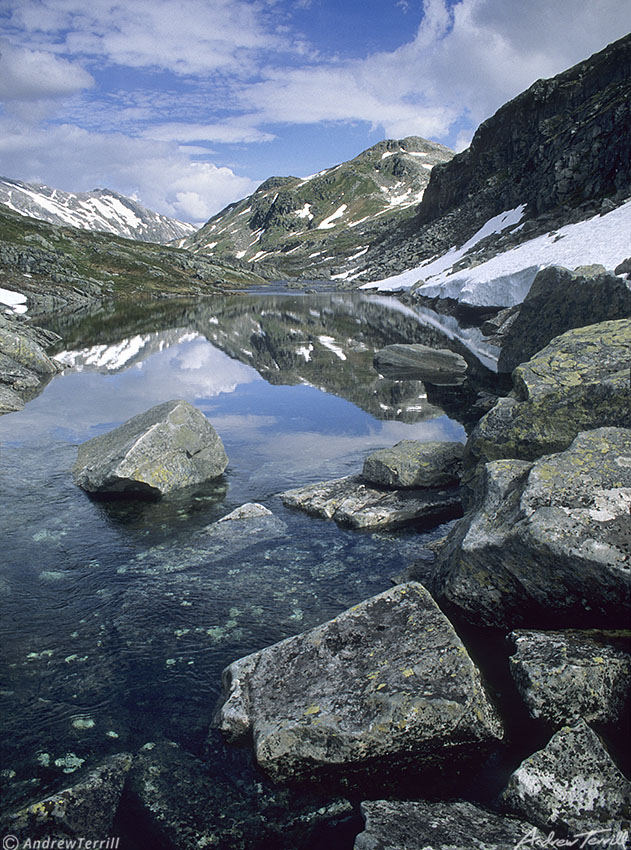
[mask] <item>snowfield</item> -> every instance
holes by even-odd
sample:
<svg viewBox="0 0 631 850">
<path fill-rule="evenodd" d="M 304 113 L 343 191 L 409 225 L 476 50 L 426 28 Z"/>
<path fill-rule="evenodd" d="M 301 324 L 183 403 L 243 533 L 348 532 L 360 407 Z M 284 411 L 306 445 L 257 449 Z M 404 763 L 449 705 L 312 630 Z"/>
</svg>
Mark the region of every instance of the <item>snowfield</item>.
<svg viewBox="0 0 631 850">
<path fill-rule="evenodd" d="M 508 307 L 521 303 L 525 298 L 538 271 L 548 266 L 558 265 L 573 269 L 578 266 L 599 263 L 610 271 L 631 254 L 631 200 L 605 215 L 597 215 L 587 220 L 566 226 L 528 241 L 472 268 L 451 272 L 453 265 L 487 235 L 518 224 L 523 214 L 524 206 L 503 213 L 491 219 L 464 245 L 408 271 L 382 280 L 365 284 L 360 288 L 393 291 L 412 287 L 417 283 L 416 292 L 429 297 L 451 298 L 472 306 Z"/>
</svg>

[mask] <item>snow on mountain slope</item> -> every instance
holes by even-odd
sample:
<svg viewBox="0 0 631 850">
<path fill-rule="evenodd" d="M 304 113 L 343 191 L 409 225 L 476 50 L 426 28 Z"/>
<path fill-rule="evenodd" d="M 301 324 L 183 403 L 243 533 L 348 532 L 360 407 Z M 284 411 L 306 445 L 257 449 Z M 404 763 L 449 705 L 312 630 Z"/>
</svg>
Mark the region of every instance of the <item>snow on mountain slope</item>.
<svg viewBox="0 0 631 850">
<path fill-rule="evenodd" d="M 464 245 L 398 275 L 363 285 L 361 289 L 375 289 L 382 292 L 413 288 L 418 295 L 453 299 L 470 306 L 508 307 L 521 303 L 525 298 L 538 271 L 547 266 L 560 265 L 573 269 L 580 265 L 601 264 L 611 271 L 631 253 L 631 199 L 608 213 L 566 226 L 524 242 L 482 263 L 454 271 L 454 265 L 466 255 L 475 261 L 475 247 L 484 237 L 508 229 L 517 230 L 524 207 L 520 206 L 491 219 Z"/>
<path fill-rule="evenodd" d="M 145 208 L 132 199 L 106 189 L 96 189 L 90 192 L 72 193 L 37 184 L 31 184 L 7 178 L 0 178 L 0 203 L 21 214 L 59 225 L 67 225 L 83 229 L 112 233 L 122 237 L 164 244 L 191 235 L 195 230 L 194 226 L 165 216 Z"/>
</svg>

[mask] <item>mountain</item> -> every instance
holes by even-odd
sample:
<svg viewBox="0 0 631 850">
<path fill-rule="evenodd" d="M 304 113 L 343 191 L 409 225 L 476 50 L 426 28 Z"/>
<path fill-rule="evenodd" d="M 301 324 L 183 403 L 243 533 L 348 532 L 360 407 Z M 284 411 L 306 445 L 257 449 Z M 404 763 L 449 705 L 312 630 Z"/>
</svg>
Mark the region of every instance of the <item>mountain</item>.
<svg viewBox="0 0 631 850">
<path fill-rule="evenodd" d="M 267 180 L 249 197 L 224 209 L 182 243 L 185 248 L 211 256 L 231 256 L 256 264 L 257 271 L 267 277 L 312 279 L 345 278 L 359 267 L 360 259 L 377 233 L 388 223 L 404 221 L 412 217 L 428 183 L 433 166 L 451 159 L 453 152 L 441 145 L 416 137 L 380 142 L 353 159 L 305 178 L 289 177 L 273 177 Z"/>
<path fill-rule="evenodd" d="M 0 178 L 0 202 L 17 213 L 60 225 L 67 225 L 83 229 L 112 233 L 126 238 L 165 244 L 185 237 L 194 232 L 195 226 L 168 217 L 147 209 L 128 197 L 107 189 L 98 189 L 88 192 L 70 193 L 39 184 L 33 184 L 7 178 Z"/>
</svg>

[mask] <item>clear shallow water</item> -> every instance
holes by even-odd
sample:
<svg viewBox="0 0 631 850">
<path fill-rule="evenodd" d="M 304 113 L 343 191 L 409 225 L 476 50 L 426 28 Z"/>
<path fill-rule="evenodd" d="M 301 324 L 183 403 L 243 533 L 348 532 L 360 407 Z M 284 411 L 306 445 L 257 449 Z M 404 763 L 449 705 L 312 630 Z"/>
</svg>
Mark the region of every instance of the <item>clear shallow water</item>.
<svg viewBox="0 0 631 850">
<path fill-rule="evenodd" d="M 224 666 L 239 657 L 323 621 L 389 586 L 391 577 L 423 555 L 423 545 L 442 532 L 356 533 L 284 508 L 277 495 L 287 488 L 359 471 L 365 454 L 403 439 L 464 439 L 464 427 L 444 414 L 419 381 L 386 382 L 371 369 L 374 350 L 392 341 L 442 342 L 436 330 L 373 300 L 356 296 L 244 296 L 161 310 L 160 321 L 120 314 L 64 327 L 64 361 L 71 365 L 23 410 L 0 418 L 0 532 L 3 542 L 0 570 L 2 613 L 2 776 L 8 808 L 60 784 L 76 763 L 95 764 L 107 754 L 136 749 L 149 740 L 171 739 L 198 753 L 209 725 Z M 150 504 L 96 503 L 71 483 L 77 444 L 166 399 L 187 398 L 207 415 L 223 439 L 231 463 L 222 479 Z M 264 503 L 275 517 L 249 526 L 215 521 L 248 500 Z"/>
</svg>

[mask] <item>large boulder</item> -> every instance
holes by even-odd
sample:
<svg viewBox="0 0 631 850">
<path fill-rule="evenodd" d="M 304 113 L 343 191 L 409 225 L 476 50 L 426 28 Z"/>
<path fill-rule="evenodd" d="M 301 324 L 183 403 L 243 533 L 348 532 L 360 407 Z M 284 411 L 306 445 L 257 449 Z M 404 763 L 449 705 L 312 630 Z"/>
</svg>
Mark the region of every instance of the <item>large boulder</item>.
<svg viewBox="0 0 631 850">
<path fill-rule="evenodd" d="M 352 608 L 327 623 L 234 662 L 223 673 L 224 694 L 214 721 L 230 741 L 252 738 L 258 764 L 276 781 L 312 776 L 349 776 L 386 773 L 413 764 L 419 769 L 456 765 L 459 757 L 482 757 L 484 750 L 502 736 L 502 726 L 484 690 L 479 673 L 455 631 L 422 585 L 412 582 L 391 589 Z"/>
<path fill-rule="evenodd" d="M 631 785 L 618 768 L 600 739 L 581 718 L 574 726 L 565 726 L 554 735 L 545 748 L 526 758 L 511 776 L 501 798 L 511 811 L 546 830 L 551 828 L 572 833 L 579 837 L 590 831 L 596 832 L 602 837 L 608 830 L 612 832 L 610 846 L 614 846 L 615 834 L 628 827 L 631 816 Z"/>
<path fill-rule="evenodd" d="M 477 506 L 460 522 L 438 556 L 434 592 L 439 601 L 456 608 L 468 621 L 510 628 L 522 626 L 626 628 L 631 612 L 631 545 L 629 515 L 631 503 L 631 429 L 603 428 L 581 433 L 566 451 L 545 457 L 534 463 L 516 460 L 501 460 L 486 464 L 478 482 Z"/>
<path fill-rule="evenodd" d="M 457 484 L 462 474 L 463 444 L 458 442 L 438 441 L 425 442 L 413 440 L 405 440 L 398 443 L 393 447 L 379 450 L 366 457 L 363 464 L 362 477 L 370 483 L 393 488 L 415 488 L 442 487 Z"/>
<path fill-rule="evenodd" d="M 580 431 L 607 426 L 629 427 L 631 400 L 630 365 L 631 361 L 631 319 L 620 319 L 569 331 L 556 338 L 529 361 L 517 367 L 513 374 L 514 396 L 501 399 L 480 421 L 467 444 L 473 458 L 485 461 L 506 458 L 534 459 L 548 453 L 561 451 L 567 447 Z"/>
<path fill-rule="evenodd" d="M 412 524 L 426 525 L 435 524 L 462 515 L 460 496 L 457 488 L 452 487 L 444 490 L 427 488 L 421 489 L 394 490 L 365 483 L 362 476 L 353 475 L 314 484 L 283 492 L 280 497 L 286 506 L 300 509 L 312 515 L 333 520 L 341 525 L 356 528 L 395 528 Z"/>
<path fill-rule="evenodd" d="M 623 279 L 606 271 L 602 266 L 594 269 L 580 268 L 573 272 L 563 267 L 552 266 L 542 270 L 536 275 L 531 288 L 517 314 L 511 318 L 511 324 L 504 338 L 497 368 L 501 372 L 510 372 L 518 365 L 528 360 L 555 337 L 570 329 L 610 320 L 627 318 L 631 317 L 631 290 Z"/>
<path fill-rule="evenodd" d="M 156 406 L 128 421 L 114 430 L 89 440 L 80 446 L 73 474 L 75 483 L 86 491 L 97 494 L 138 496 L 154 498 L 178 489 L 220 476 L 226 468 L 228 461 L 221 439 L 203 413 L 184 400 L 172 400 Z"/>
<path fill-rule="evenodd" d="M 413 378 L 439 385 L 458 385 L 464 383 L 468 364 L 462 356 L 447 349 L 437 349 L 418 343 L 411 344 L 391 344 L 377 351 L 374 357 L 374 365 L 376 370 L 385 377 L 402 379 Z"/>
<path fill-rule="evenodd" d="M 450 850 L 512 850 L 519 846 L 540 846 L 539 843 L 520 844 L 524 839 L 538 842 L 544 840 L 543 834 L 531 824 L 512 816 L 500 815 L 464 801 L 445 802 L 376 800 L 363 802 L 360 807 L 365 820 L 365 829 L 355 839 L 354 850 Z"/>
<path fill-rule="evenodd" d="M 532 717 L 558 725 L 582 716 L 589 723 L 618 724 L 624 714 L 631 692 L 631 633 L 568 630 L 564 631 L 539 631 L 517 630 L 510 635 L 516 650 L 509 660 L 511 673 Z"/>
</svg>

